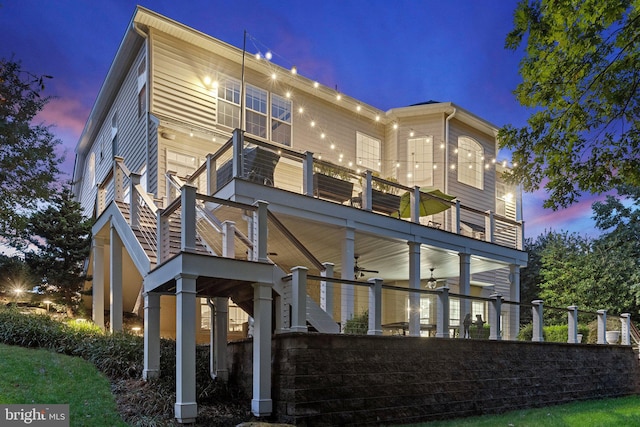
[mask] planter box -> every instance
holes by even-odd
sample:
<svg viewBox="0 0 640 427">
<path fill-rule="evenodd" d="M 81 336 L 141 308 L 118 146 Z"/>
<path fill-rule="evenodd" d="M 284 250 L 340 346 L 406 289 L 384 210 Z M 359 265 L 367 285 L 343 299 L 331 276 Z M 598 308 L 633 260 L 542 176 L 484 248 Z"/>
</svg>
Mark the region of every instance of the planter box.
<svg viewBox="0 0 640 427">
<path fill-rule="evenodd" d="M 353 192 L 353 183 L 319 173 L 314 173 L 313 177 L 314 195 L 317 197 L 343 203 L 351 199 Z"/>
</svg>

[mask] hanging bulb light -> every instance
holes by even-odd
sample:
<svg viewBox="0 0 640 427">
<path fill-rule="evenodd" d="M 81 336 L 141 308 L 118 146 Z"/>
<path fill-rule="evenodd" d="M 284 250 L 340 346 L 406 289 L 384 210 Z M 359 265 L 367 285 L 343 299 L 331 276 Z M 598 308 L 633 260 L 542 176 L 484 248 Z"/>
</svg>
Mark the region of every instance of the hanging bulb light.
<svg viewBox="0 0 640 427">
<path fill-rule="evenodd" d="M 265 55 L 265 57 L 267 60 L 271 60 L 272 59 L 272 55 L 271 51 L 267 51 Z"/>
<path fill-rule="evenodd" d="M 427 281 L 427 288 L 430 289 L 435 289 L 437 285 L 437 279 L 435 279 L 433 275 L 434 267 L 430 267 L 431 275 L 429 279 Z"/>
<path fill-rule="evenodd" d="M 294 65 L 291 69 L 291 74 L 296 75 L 297 73 L 297 67 L 295 66 Z"/>
</svg>

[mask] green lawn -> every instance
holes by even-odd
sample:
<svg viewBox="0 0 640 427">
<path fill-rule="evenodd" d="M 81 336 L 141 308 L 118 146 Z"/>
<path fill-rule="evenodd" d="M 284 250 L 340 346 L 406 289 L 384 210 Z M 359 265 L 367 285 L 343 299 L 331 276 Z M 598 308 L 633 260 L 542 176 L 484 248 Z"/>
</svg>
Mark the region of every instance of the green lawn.
<svg viewBox="0 0 640 427">
<path fill-rule="evenodd" d="M 62 355 L 45 350 L 25 348 L 0 344 L 0 404 L 69 404 L 71 426 L 85 426 L 89 427 L 100 426 L 126 426 L 118 414 L 108 379 L 101 374 L 92 364 L 79 358 Z"/>
<path fill-rule="evenodd" d="M 418 424 L 412 426 L 437 427 L 492 427 L 496 426 L 515 427 L 607 427 L 640 426 L 640 396 L 630 396 L 621 398 L 579 402 L 563 405 L 541 408 L 515 411 L 500 415 L 475 417 L 445 421 L 440 421 Z"/>
</svg>

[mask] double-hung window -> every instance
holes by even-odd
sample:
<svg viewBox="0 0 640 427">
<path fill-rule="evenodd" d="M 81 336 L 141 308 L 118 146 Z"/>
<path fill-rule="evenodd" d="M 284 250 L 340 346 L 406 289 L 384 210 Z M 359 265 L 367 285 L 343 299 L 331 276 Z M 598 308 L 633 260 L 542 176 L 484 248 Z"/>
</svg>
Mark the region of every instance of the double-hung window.
<svg viewBox="0 0 640 427">
<path fill-rule="evenodd" d="M 218 88 L 218 123 L 233 129 L 240 127 L 240 98 L 241 86 L 240 81 L 227 77 L 223 77 L 219 79 Z"/>
<path fill-rule="evenodd" d="M 359 167 L 378 172 L 380 171 L 381 155 L 381 141 L 377 139 L 360 132 L 356 132 L 356 154 Z"/>
<path fill-rule="evenodd" d="M 412 175 L 414 185 L 429 186 L 433 186 L 433 139 L 430 135 L 426 137 L 408 139 L 407 150 L 407 155 L 408 173 Z"/>
<path fill-rule="evenodd" d="M 458 166 L 457 170 L 458 174 L 458 182 L 469 185 L 479 189 L 483 189 L 484 163 L 484 155 L 482 147 L 478 142 L 468 137 L 458 137 Z"/>
<path fill-rule="evenodd" d="M 268 138 L 267 131 L 267 118 L 268 114 L 267 107 L 267 102 L 268 96 L 267 91 L 247 84 L 246 89 L 246 131 L 251 134 L 264 138 Z"/>
<path fill-rule="evenodd" d="M 282 145 L 291 146 L 291 139 L 292 131 L 291 127 L 292 109 L 292 104 L 290 100 L 275 94 L 272 94 L 271 105 L 271 140 Z"/>
</svg>

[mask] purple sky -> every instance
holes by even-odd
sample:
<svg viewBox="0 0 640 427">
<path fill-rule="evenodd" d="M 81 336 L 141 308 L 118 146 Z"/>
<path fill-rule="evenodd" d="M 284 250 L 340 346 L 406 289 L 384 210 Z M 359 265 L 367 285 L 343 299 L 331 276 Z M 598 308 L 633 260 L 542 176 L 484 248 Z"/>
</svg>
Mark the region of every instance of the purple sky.
<svg viewBox="0 0 640 427">
<path fill-rule="evenodd" d="M 47 93 L 56 97 L 41 114 L 40 119 L 55 126 L 53 131 L 63 143 L 61 148 L 65 153 L 64 171 L 71 177 L 75 146 L 94 101 L 137 4 L 141 5 L 238 47 L 242 46 L 244 29 L 250 36 L 246 50 L 253 52 L 267 49 L 274 53 L 273 62 L 286 67 L 296 65 L 300 74 L 384 110 L 430 100 L 451 101 L 499 126 L 510 123 L 516 126 L 525 124 L 527 112 L 515 102 L 512 92 L 519 81 L 517 69 L 521 53 L 504 50 L 504 40 L 512 25 L 512 15 L 518 0 L 368 0 L 278 1 L 238 0 L 140 1 L 116 0 L 84 1 L 0 0 L 1 57 L 21 59 L 25 69 L 35 73 L 55 76 L 47 85 Z M 596 198 L 588 197 L 569 209 L 557 212 L 541 209 L 544 193 L 524 195 L 525 234 L 534 238 L 546 229 L 575 231 L 583 234 L 596 235 L 591 218 L 591 204 Z M 502 152 L 500 158 L 508 158 L 509 153 Z"/>
</svg>

